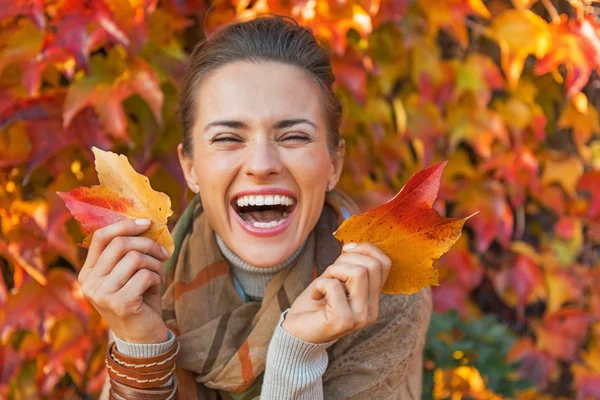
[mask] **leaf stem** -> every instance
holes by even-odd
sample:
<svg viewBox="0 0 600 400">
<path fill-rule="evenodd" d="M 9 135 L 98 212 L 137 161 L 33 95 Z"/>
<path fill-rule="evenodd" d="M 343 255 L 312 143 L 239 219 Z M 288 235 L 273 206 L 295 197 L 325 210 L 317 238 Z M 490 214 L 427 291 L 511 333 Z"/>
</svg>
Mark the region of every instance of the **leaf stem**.
<svg viewBox="0 0 600 400">
<path fill-rule="evenodd" d="M 560 21 L 560 16 L 556 8 L 553 3 L 549 0 L 541 0 L 542 3 L 550 15 L 551 18 L 553 23 L 559 23 Z"/>
</svg>

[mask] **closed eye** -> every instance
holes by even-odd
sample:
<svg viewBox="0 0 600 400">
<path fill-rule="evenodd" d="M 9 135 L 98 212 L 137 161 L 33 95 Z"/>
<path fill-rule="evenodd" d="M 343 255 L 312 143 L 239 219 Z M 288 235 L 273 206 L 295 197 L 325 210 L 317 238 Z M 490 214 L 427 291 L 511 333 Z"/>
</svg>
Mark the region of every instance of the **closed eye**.
<svg viewBox="0 0 600 400">
<path fill-rule="evenodd" d="M 291 135 L 283 137 L 283 140 L 288 141 L 297 141 L 310 142 L 311 140 L 311 138 L 305 135 Z"/>
<path fill-rule="evenodd" d="M 242 142 L 242 140 L 238 138 L 229 136 L 222 136 L 220 137 L 214 138 L 212 139 L 212 143 L 238 143 Z"/>
</svg>

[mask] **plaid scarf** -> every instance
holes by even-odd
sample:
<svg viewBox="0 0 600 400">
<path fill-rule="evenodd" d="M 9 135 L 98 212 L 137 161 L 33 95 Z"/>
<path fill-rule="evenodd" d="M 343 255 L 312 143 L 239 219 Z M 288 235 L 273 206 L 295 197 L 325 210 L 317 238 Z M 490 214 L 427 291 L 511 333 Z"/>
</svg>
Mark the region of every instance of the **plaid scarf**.
<svg viewBox="0 0 600 400">
<path fill-rule="evenodd" d="M 198 195 L 194 198 L 180 218 L 173 232 L 175 251 L 165 266 L 167 281 L 163 289 L 163 318 L 169 328 L 177 335 L 181 346 L 177 365 L 176 376 L 179 388 L 179 399 L 218 399 L 217 392 L 222 398 L 243 399 L 259 398 L 268 345 L 282 313 L 288 308 L 316 276 L 320 275 L 340 255 L 341 247 L 332 235 L 343 219 L 343 211 L 356 212 L 357 208 L 347 196 L 335 191 L 329 193 L 318 223 L 307 239 L 304 249 L 292 265 L 276 274 L 267 287 L 262 302 L 244 302 L 236 291 L 228 264 L 219 250 L 214 233 L 207 222 Z"/>
</svg>

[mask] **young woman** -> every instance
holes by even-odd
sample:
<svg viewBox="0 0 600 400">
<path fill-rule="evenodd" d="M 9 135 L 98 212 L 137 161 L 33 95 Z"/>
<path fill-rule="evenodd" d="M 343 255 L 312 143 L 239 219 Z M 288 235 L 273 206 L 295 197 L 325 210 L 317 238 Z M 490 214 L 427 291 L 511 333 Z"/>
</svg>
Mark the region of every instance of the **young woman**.
<svg viewBox="0 0 600 400">
<path fill-rule="evenodd" d="M 175 252 L 170 258 L 156 242 L 140 236 L 148 227 L 148 220 L 126 220 L 96 231 L 80 276 L 83 293 L 106 320 L 116 339 L 106 356 L 109 374 L 105 394 L 117 399 L 252 399 L 420 399 L 421 393 L 422 348 L 432 309 L 429 288 L 411 296 L 381 294 L 391 263 L 389 258 L 371 243 L 347 244 L 343 250 L 331 234 L 344 218 L 357 210 L 351 200 L 334 190 L 343 166 L 344 143 L 339 134 L 341 107 L 331 90 L 334 79 L 329 54 L 308 30 L 283 17 L 266 17 L 226 26 L 195 47 L 182 88 L 180 110 L 185 138 L 177 151 L 189 188 L 197 194 L 174 229 Z"/>
</svg>

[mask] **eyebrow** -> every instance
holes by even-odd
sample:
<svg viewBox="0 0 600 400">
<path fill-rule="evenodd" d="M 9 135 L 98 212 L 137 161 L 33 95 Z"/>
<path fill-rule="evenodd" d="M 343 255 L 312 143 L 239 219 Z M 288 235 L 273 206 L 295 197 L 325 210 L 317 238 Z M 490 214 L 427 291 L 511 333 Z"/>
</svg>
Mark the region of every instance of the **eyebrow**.
<svg viewBox="0 0 600 400">
<path fill-rule="evenodd" d="M 243 129 L 248 128 L 248 125 L 243 122 L 235 120 L 218 120 L 210 123 L 205 126 L 204 130 L 205 134 L 210 128 L 218 126 L 234 129 Z M 288 119 L 277 121 L 272 127 L 277 130 L 288 128 L 301 123 L 306 123 L 312 126 L 317 130 L 317 125 L 310 120 L 302 118 L 296 119 Z"/>
</svg>

